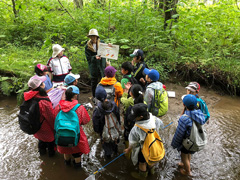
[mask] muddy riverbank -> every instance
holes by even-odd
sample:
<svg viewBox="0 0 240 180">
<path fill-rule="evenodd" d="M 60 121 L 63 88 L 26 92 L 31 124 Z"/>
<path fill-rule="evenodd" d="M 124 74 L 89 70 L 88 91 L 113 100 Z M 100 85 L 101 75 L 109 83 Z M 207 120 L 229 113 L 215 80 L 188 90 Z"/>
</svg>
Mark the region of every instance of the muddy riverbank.
<svg viewBox="0 0 240 180">
<path fill-rule="evenodd" d="M 180 159 L 178 152 L 170 147 L 171 141 L 176 128 L 178 119 L 183 108 L 181 100 L 181 96 L 186 93 L 184 87 L 176 84 L 168 83 L 166 85 L 168 90 L 176 92 L 176 98 L 169 98 L 169 110 L 167 114 L 161 118 L 165 124 L 175 122 L 170 126 L 162 131 L 160 135 L 164 142 L 166 153 L 165 157 L 158 165 L 156 175 L 147 178 L 151 180 L 162 179 L 172 179 L 176 180 L 189 179 L 231 179 L 236 180 L 240 178 L 240 144 L 239 136 L 240 120 L 240 97 L 220 96 L 215 92 L 201 87 L 200 94 L 208 105 L 211 116 L 210 122 L 206 127 L 208 134 L 208 144 L 205 149 L 193 155 L 191 163 L 193 177 L 189 178 L 180 174 L 177 164 Z M 99 137 L 93 131 L 91 122 L 83 128 L 88 138 L 89 144 L 91 148 L 91 152 L 87 155 L 82 156 L 82 170 L 77 171 L 71 167 L 66 167 L 63 162 L 63 156 L 59 154 L 52 158 L 45 156 L 40 157 L 37 151 L 37 140 L 32 136 L 26 135 L 19 129 L 18 124 L 17 115 L 18 109 L 15 97 L 2 97 L 0 101 L 0 121 L 1 125 L 0 130 L 0 179 L 22 179 L 57 180 L 64 179 L 83 180 L 90 174 L 97 170 L 110 161 L 104 159 Z M 127 179 L 132 180 L 130 173 L 138 169 L 133 166 L 131 162 L 124 157 L 122 157 L 108 166 L 96 175 L 96 179 L 102 180 Z M 89 102 L 90 93 L 85 94 L 83 92 L 80 96 L 80 103 L 84 103 Z M 119 146 L 119 154 L 124 150 L 124 144 L 121 142 Z"/>
</svg>

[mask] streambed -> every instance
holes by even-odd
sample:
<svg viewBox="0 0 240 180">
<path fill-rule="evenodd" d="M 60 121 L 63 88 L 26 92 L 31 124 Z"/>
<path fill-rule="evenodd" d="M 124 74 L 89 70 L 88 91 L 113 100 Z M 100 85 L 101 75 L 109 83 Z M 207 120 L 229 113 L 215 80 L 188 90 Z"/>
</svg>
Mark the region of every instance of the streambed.
<svg viewBox="0 0 240 180">
<path fill-rule="evenodd" d="M 184 87 L 174 84 L 166 84 L 168 90 L 176 91 L 176 98 L 169 98 L 169 110 L 167 114 L 161 118 L 166 125 L 171 122 L 174 123 L 162 131 L 160 135 L 164 142 L 166 152 L 166 156 L 157 166 L 156 175 L 146 178 L 150 180 L 162 179 L 166 180 L 201 179 L 229 179 L 234 180 L 240 179 L 240 138 L 240 97 L 221 96 L 214 92 L 201 87 L 200 94 L 207 104 L 211 115 L 210 122 L 206 127 L 208 135 L 208 143 L 205 149 L 193 155 L 191 165 L 193 177 L 187 177 L 180 174 L 177 164 L 181 158 L 177 151 L 172 149 L 170 145 L 176 128 L 178 119 L 183 108 L 181 100 L 181 96 L 186 93 Z M 15 97 L 2 97 L 0 101 L 0 177 L 1 180 L 21 179 L 28 180 L 36 179 L 43 180 L 60 180 L 64 179 L 79 180 L 83 180 L 111 160 L 104 160 L 104 154 L 101 148 L 100 140 L 97 134 L 93 132 L 92 122 L 84 126 L 84 130 L 88 138 L 89 144 L 91 148 L 89 155 L 82 155 L 82 170 L 76 170 L 72 167 L 65 167 L 62 155 L 57 153 L 55 157 L 50 158 L 46 155 L 40 157 L 37 151 L 37 139 L 24 133 L 19 129 L 17 115 L 19 109 Z M 121 179 L 119 180 L 133 179 L 130 174 L 138 169 L 132 163 L 124 157 L 121 157 L 96 175 L 96 179 L 103 180 L 108 180 Z M 84 103 L 89 102 L 90 93 L 80 95 L 80 103 Z M 119 146 L 119 155 L 123 150 L 125 145 L 121 142 Z"/>
</svg>

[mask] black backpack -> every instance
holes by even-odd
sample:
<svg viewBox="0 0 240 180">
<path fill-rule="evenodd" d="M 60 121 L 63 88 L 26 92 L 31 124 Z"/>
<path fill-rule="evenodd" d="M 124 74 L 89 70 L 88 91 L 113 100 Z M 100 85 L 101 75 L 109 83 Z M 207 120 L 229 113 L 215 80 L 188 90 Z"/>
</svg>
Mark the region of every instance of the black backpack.
<svg viewBox="0 0 240 180">
<path fill-rule="evenodd" d="M 30 135 L 34 134 L 40 129 L 43 122 L 40 122 L 40 118 L 39 101 L 42 100 L 46 100 L 50 102 L 52 102 L 47 98 L 34 98 L 27 101 L 22 102 L 24 103 L 20 106 L 20 114 L 19 112 L 18 117 L 20 128 L 21 130 Z"/>
<path fill-rule="evenodd" d="M 130 81 L 132 85 L 136 84 L 140 84 L 139 83 L 135 77 L 131 74 L 131 77 L 128 76 L 130 75 L 124 75 L 123 78 L 125 78 L 129 80 L 129 83 Z"/>
</svg>

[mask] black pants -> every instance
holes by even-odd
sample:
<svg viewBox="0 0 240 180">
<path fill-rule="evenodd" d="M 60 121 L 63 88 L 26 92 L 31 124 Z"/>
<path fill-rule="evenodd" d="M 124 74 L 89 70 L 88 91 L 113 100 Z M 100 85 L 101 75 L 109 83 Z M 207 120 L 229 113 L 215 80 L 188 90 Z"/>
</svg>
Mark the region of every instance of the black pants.
<svg viewBox="0 0 240 180">
<path fill-rule="evenodd" d="M 98 84 L 101 80 L 101 77 L 102 79 L 100 72 L 98 77 L 91 77 L 91 81 L 92 93 L 93 97 L 95 97 L 95 91 Z"/>
<path fill-rule="evenodd" d="M 39 150 L 43 150 L 46 149 L 44 150 L 48 149 L 48 152 L 54 152 L 55 150 L 54 151 L 55 146 L 55 142 L 54 141 L 50 142 L 46 142 L 39 140 L 38 144 L 38 148 Z"/>
</svg>

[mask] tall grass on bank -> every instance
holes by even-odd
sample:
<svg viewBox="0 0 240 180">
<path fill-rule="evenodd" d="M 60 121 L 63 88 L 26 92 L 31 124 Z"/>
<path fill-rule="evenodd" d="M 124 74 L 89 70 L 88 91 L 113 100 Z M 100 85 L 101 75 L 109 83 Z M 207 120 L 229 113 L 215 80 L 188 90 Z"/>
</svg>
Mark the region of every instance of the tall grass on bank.
<svg viewBox="0 0 240 180">
<path fill-rule="evenodd" d="M 0 1 L 0 22 L 1 26 L 0 39 L 0 59 L 1 65 L 0 70 L 6 72 L 12 72 L 13 76 L 19 77 L 25 79 L 29 78 L 32 74 L 34 65 L 41 63 L 45 64 L 51 55 L 51 47 L 53 43 L 60 43 L 66 50 L 66 54 L 71 61 L 75 73 L 82 71 L 88 71 L 84 53 L 84 45 L 88 39 L 86 36 L 91 28 L 98 29 L 101 39 L 111 43 L 120 45 L 120 57 L 118 61 L 112 61 L 112 64 L 118 67 L 124 62 L 131 59 L 127 56 L 136 48 L 141 48 L 145 52 L 146 60 L 150 67 L 153 67 L 160 71 L 161 77 L 161 82 L 167 80 L 169 72 L 177 72 L 183 76 L 188 75 L 190 71 L 195 76 L 186 77 L 190 80 L 199 80 L 204 83 L 209 84 L 220 84 L 233 94 L 238 94 L 240 87 L 239 70 L 240 44 L 239 35 L 240 29 L 239 18 L 240 16 L 238 8 L 227 1 L 222 0 L 216 5 L 206 6 L 202 3 L 191 3 L 194 1 L 183 1 L 178 4 L 177 9 L 177 21 L 169 20 L 168 23 L 172 25 L 171 29 L 163 30 L 164 22 L 163 16 L 163 11 L 155 10 L 151 1 L 144 5 L 139 1 L 111 1 L 110 18 L 110 28 L 109 25 L 109 13 L 107 5 L 103 8 L 96 5 L 95 1 L 86 2 L 83 9 L 75 9 L 72 2 L 66 1 L 62 1 L 63 4 L 71 14 L 74 20 L 66 13 L 56 1 L 48 0 L 37 0 L 33 1 L 25 0 L 21 2 L 17 1 L 19 15 L 17 19 L 14 18 L 11 7 L 6 5 L 10 1 Z M 1 82 L 10 80 L 2 79 Z"/>
</svg>

